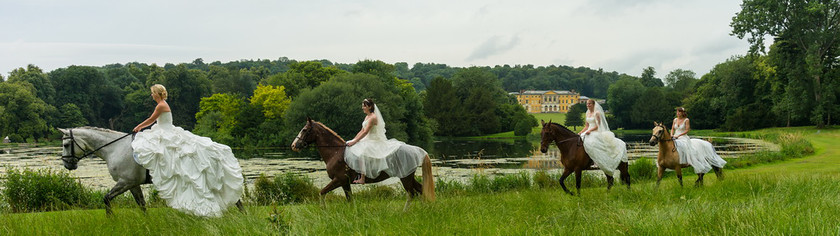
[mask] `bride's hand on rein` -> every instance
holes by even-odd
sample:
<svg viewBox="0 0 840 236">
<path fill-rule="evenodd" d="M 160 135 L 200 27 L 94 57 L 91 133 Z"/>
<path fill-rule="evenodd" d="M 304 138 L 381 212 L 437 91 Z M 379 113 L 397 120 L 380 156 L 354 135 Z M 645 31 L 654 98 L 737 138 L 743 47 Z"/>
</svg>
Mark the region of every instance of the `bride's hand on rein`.
<svg viewBox="0 0 840 236">
<path fill-rule="evenodd" d="M 351 140 L 347 142 L 346 143 L 347 146 L 351 146 L 355 144 L 355 140 Z"/>
</svg>

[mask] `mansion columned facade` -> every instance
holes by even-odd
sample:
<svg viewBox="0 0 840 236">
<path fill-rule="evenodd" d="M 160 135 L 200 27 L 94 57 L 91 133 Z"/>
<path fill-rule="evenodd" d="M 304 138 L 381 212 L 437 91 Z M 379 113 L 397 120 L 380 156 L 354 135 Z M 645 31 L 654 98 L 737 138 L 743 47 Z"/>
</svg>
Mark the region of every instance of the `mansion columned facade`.
<svg viewBox="0 0 840 236">
<path fill-rule="evenodd" d="M 564 113 L 568 112 L 571 106 L 575 104 L 585 102 L 588 98 L 573 91 L 557 90 L 523 90 L 519 92 L 512 92 L 508 94 L 516 96 L 517 100 L 525 109 L 528 113 Z"/>
</svg>

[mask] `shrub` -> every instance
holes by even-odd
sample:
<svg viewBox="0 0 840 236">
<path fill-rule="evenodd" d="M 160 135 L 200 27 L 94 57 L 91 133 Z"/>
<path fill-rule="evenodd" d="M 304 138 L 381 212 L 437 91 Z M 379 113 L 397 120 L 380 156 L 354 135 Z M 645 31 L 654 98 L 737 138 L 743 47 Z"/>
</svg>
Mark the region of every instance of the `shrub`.
<svg viewBox="0 0 840 236">
<path fill-rule="evenodd" d="M 404 192 L 400 184 L 400 190 L 399 192 L 392 187 L 380 185 L 370 185 L 366 188 L 353 194 L 354 197 L 381 200 L 392 199 L 398 196 L 404 196 Z"/>
<path fill-rule="evenodd" d="M 435 189 L 436 193 L 444 194 L 459 195 L 466 193 L 467 189 L 466 185 L 456 180 L 437 179 L 435 183 Z"/>
<path fill-rule="evenodd" d="M 559 175 L 555 174 L 550 174 L 544 170 L 540 170 L 536 172 L 535 173 L 533 179 L 535 185 L 540 188 L 556 188 L 560 186 L 558 181 L 559 179 Z"/>
<path fill-rule="evenodd" d="M 532 130 L 531 126 L 527 120 L 521 120 L 516 123 L 516 124 L 514 128 L 514 135 L 517 136 L 524 136 L 529 134 Z"/>
<path fill-rule="evenodd" d="M 273 203 L 282 204 L 295 203 L 317 199 L 319 190 L 314 185 L 310 179 L 293 173 L 285 173 L 287 174 L 278 175 L 271 179 L 262 174 L 255 180 L 253 193 L 249 195 L 257 204 L 267 205 Z"/>
<path fill-rule="evenodd" d="M 655 179 L 657 174 L 657 167 L 655 163 L 650 158 L 642 157 L 632 162 L 634 163 L 629 165 L 628 170 L 631 176 L 631 179 L 635 181 L 646 181 Z"/>
<path fill-rule="evenodd" d="M 814 153 L 814 148 L 810 142 L 806 140 L 802 134 L 798 133 L 786 133 L 779 136 L 777 140 L 779 145 L 781 146 L 781 153 L 790 158 L 800 157 Z"/>
<path fill-rule="evenodd" d="M 493 192 L 501 192 L 511 190 L 525 189 L 530 188 L 531 184 L 530 178 L 530 174 L 524 171 L 522 171 L 516 174 L 512 174 L 502 175 L 494 177 L 492 182 L 490 188 Z"/>
<path fill-rule="evenodd" d="M 468 189 L 470 192 L 479 193 L 488 193 L 492 192 L 492 181 L 487 175 L 481 174 L 474 174 L 470 180 L 469 181 Z"/>
<path fill-rule="evenodd" d="M 14 168 L 8 168 L 2 192 L 4 200 L 6 201 L 11 212 L 25 212 L 40 211 L 63 210 L 73 207 L 90 207 L 93 202 L 92 195 L 84 186 L 73 178 L 66 172 L 57 171 L 55 172 L 49 169 L 33 170 L 26 168 L 21 171 Z"/>
</svg>

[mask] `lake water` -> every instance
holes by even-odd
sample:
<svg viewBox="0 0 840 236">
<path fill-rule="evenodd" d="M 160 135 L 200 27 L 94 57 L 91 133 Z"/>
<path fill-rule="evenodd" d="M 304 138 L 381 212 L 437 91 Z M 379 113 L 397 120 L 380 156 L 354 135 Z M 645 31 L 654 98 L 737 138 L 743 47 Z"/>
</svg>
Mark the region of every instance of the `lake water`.
<svg viewBox="0 0 840 236">
<path fill-rule="evenodd" d="M 435 167 L 433 171 L 438 178 L 463 181 L 478 173 L 493 175 L 542 170 L 555 171 L 562 168 L 559 163 L 559 150 L 552 145 L 546 154 L 539 152 L 539 144 L 537 140 L 531 141 L 523 139 L 500 139 L 498 140 L 453 140 L 437 141 L 423 146 L 431 155 Z M 261 173 L 270 176 L 290 172 L 302 174 L 312 179 L 316 186 L 323 187 L 329 180 L 325 172 L 325 166 L 316 152 L 311 148 L 302 152 L 292 152 L 283 147 L 256 151 L 237 151 L 246 181 L 250 185 Z M 27 167 L 33 169 L 49 168 L 60 171 L 65 171 L 60 158 L 61 146 L 37 146 L 24 144 L 13 148 L 0 148 L 0 165 L 20 168 Z M 713 143 L 718 154 L 726 158 L 764 150 L 779 150 L 775 144 L 753 139 L 709 137 L 692 137 L 708 139 Z M 104 160 L 95 157 L 81 160 L 78 169 L 70 172 L 72 176 L 78 177 L 83 184 L 98 189 L 110 189 L 115 183 L 107 172 Z M 651 135 L 626 135 L 619 137 L 628 144 L 628 154 L 631 161 L 643 156 L 655 158 L 658 148 L 647 143 Z M 395 177 L 382 184 L 392 184 L 400 182 Z M 5 174 L 6 168 L 0 167 L 0 175 Z"/>
</svg>

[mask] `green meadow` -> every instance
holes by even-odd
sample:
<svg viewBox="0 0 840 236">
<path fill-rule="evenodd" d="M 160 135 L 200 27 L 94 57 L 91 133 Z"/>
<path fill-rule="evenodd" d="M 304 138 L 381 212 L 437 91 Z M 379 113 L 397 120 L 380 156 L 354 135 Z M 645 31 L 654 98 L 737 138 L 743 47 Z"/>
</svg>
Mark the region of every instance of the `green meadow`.
<svg viewBox="0 0 840 236">
<path fill-rule="evenodd" d="M 672 174 L 657 189 L 651 180 L 635 182 L 630 189 L 618 186 L 608 191 L 603 183 L 590 184 L 579 196 L 570 196 L 555 188 L 530 187 L 490 193 L 446 191 L 451 184 L 441 183 L 436 202 L 415 201 L 407 212 L 401 211 L 405 200 L 399 196 L 381 197 L 361 194 L 351 203 L 345 202 L 338 192 L 328 198 L 325 208 L 315 201 L 292 205 L 248 206 L 245 214 L 232 209 L 222 217 L 208 219 L 190 216 L 165 207 L 153 207 L 145 214 L 130 203 L 116 207 L 114 216 L 106 217 L 103 210 L 78 210 L 0 215 L 0 235 L 134 235 L 141 234 L 164 235 L 273 235 L 280 234 L 303 235 L 520 235 L 544 234 L 563 235 L 835 235 L 840 233 L 840 147 L 840 131 L 809 128 L 774 128 L 735 134 L 742 136 L 755 136 L 771 139 L 793 133 L 801 135 L 813 145 L 813 153 L 804 157 L 766 163 L 757 163 L 741 168 L 726 170 L 724 181 L 708 174 L 704 187 L 692 187 L 696 176 L 690 175 L 684 178 L 686 186 L 681 188 Z"/>
</svg>

